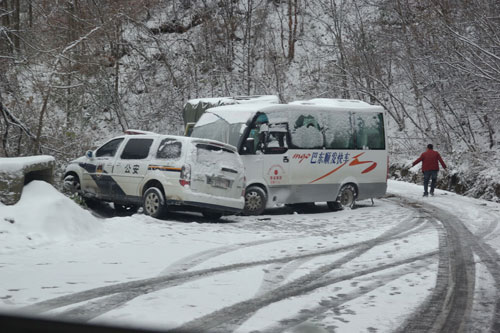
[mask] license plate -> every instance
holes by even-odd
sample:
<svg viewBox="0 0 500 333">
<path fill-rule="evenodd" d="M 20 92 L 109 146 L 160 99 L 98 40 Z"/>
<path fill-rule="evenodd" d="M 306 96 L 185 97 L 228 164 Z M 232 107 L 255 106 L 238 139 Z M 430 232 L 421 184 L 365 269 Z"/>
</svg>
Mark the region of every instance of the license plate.
<svg viewBox="0 0 500 333">
<path fill-rule="evenodd" d="M 228 179 L 218 178 L 209 177 L 206 182 L 214 187 L 225 188 L 225 189 L 229 188 L 230 184 L 230 182 Z"/>
</svg>

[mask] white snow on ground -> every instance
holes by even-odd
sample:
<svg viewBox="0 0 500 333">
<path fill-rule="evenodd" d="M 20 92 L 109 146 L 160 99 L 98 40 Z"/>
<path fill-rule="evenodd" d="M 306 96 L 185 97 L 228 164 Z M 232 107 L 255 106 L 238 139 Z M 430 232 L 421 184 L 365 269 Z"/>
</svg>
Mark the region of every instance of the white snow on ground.
<svg viewBox="0 0 500 333">
<path fill-rule="evenodd" d="M 90 213 L 59 192 L 48 183 L 41 181 L 31 181 L 24 189 L 20 201 L 14 206 L 0 206 L 0 254 L 15 252 L 16 250 L 29 248 L 34 249 L 43 244 L 64 240 L 76 241 L 96 236 L 102 227 L 102 223 Z"/>
<path fill-rule="evenodd" d="M 235 328 L 239 332 L 273 329 L 283 320 L 305 316 L 306 326 L 317 323 L 340 332 L 392 331 L 408 318 L 431 292 L 436 282 L 438 235 L 433 225 L 415 211 L 398 204 L 398 199 L 377 200 L 373 207 L 367 202 L 361 202 L 358 209 L 329 213 L 324 205 L 311 213 L 291 214 L 279 209 L 267 211 L 268 215 L 256 217 L 224 217 L 222 223 L 211 223 L 197 215 L 176 215 L 170 220 L 157 220 L 138 213 L 130 217 L 97 218 L 45 183 L 34 181 L 25 187 L 21 200 L 14 206 L 0 206 L 0 311 L 17 311 L 27 305 L 82 291 L 171 274 L 179 274 L 235 264 L 291 257 L 295 259 L 248 266 L 195 278 L 156 290 L 150 288 L 102 313 L 98 313 L 90 320 L 118 325 L 161 328 L 179 327 L 197 318 L 213 315 L 214 311 L 240 304 L 251 307 L 261 301 Z M 473 199 L 438 190 L 435 197 L 422 198 L 422 186 L 390 181 L 388 192 L 425 204 L 430 204 L 459 216 L 473 232 L 492 231 L 484 239 L 499 252 L 497 223 L 500 215 L 500 204 Z M 92 300 L 63 305 L 46 313 L 58 317 L 70 311 L 97 308 L 101 302 L 108 302 L 109 294 Z M 337 282 L 319 283 L 427 254 L 425 258 L 359 275 Z M 398 228 L 409 228 L 395 238 L 363 248 L 371 240 Z M 478 265 L 477 281 L 484 280 L 483 287 L 491 284 L 491 277 Z M 309 284 L 309 278 L 320 285 L 305 292 L 292 293 Z M 487 288 L 476 291 L 476 297 L 489 294 Z M 478 316 L 484 310 L 479 303 L 473 310 Z M 336 265 L 355 251 L 360 252 L 351 259 Z M 280 287 L 286 296 L 275 298 Z M 300 257 L 334 249 L 342 250 Z M 286 331 L 295 332 L 298 328 L 291 325 Z"/>
<path fill-rule="evenodd" d="M 492 202 L 462 196 L 451 192 L 435 189 L 435 197 L 423 197 L 423 185 L 411 184 L 398 181 L 390 181 L 388 192 L 415 200 L 435 206 L 461 218 L 471 232 L 476 233 L 490 226 L 497 225 L 500 220 L 500 204 Z M 485 238 L 486 242 L 500 254 L 500 234 L 499 225 L 493 230 L 490 235 Z"/>
</svg>

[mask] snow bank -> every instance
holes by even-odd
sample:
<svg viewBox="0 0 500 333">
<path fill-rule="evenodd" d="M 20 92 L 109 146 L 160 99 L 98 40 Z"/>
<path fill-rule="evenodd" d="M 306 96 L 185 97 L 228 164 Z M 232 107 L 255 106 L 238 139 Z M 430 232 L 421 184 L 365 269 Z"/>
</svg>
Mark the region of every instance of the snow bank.
<svg viewBox="0 0 500 333">
<path fill-rule="evenodd" d="M 21 170 L 27 166 L 38 163 L 49 163 L 55 161 L 54 157 L 49 155 L 42 155 L 38 156 L 21 157 L 13 158 L 0 158 L 0 172 L 12 172 L 16 171 Z"/>
<path fill-rule="evenodd" d="M 24 189 L 20 201 L 12 206 L 0 205 L 0 253 L 10 252 L 18 249 L 37 246 L 49 242 L 64 240 L 78 240 L 90 238 L 98 233 L 101 228 L 101 222 L 95 217 L 58 191 L 51 185 L 42 181 L 31 181 Z"/>
</svg>

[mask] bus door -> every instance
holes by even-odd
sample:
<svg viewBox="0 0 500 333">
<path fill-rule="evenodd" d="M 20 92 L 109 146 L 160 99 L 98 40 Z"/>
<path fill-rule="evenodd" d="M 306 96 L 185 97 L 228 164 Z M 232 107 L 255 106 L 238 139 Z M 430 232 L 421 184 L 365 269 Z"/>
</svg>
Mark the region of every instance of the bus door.
<svg viewBox="0 0 500 333">
<path fill-rule="evenodd" d="M 288 127 L 286 123 L 278 123 L 274 124 L 264 124 L 260 126 L 259 145 L 261 152 L 263 155 L 263 176 L 270 188 L 275 188 L 276 202 L 284 202 L 289 194 L 289 190 L 284 186 L 288 186 L 290 181 L 290 171 L 289 138 Z M 278 190 L 282 187 L 283 191 Z"/>
</svg>

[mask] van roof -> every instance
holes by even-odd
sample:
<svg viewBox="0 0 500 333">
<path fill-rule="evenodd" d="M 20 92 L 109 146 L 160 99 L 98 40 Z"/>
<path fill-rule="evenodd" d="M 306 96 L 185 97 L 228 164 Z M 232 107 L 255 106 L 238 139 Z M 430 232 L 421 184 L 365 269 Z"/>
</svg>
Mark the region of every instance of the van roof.
<svg viewBox="0 0 500 333">
<path fill-rule="evenodd" d="M 268 112 L 289 110 L 309 112 L 330 111 L 330 112 L 343 111 L 374 112 L 383 112 L 383 107 L 356 100 L 328 99 L 313 99 L 306 101 L 297 101 L 286 104 L 263 104 L 259 103 L 232 105 L 221 106 L 209 109 L 206 113 L 211 113 L 231 124 L 238 123 L 244 123 L 258 112 Z M 196 126 L 202 126 L 203 124 L 196 123 Z"/>
<path fill-rule="evenodd" d="M 126 133 L 122 135 L 113 137 L 107 141 L 112 140 L 118 138 L 144 138 L 148 139 L 163 138 L 172 138 L 184 142 L 190 142 L 194 144 L 198 143 L 202 143 L 209 144 L 217 146 L 224 147 L 235 152 L 238 150 L 232 145 L 215 140 L 211 139 L 207 139 L 190 137 L 174 135 L 162 134 L 151 132 L 136 130 L 134 130 L 134 134 L 130 133 L 130 134 Z"/>
</svg>

